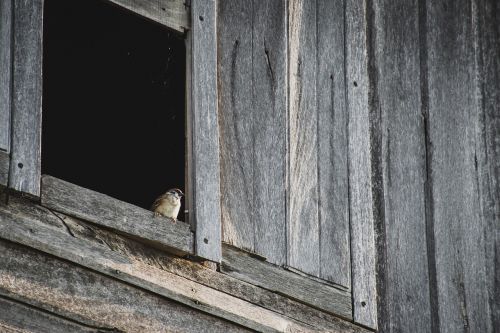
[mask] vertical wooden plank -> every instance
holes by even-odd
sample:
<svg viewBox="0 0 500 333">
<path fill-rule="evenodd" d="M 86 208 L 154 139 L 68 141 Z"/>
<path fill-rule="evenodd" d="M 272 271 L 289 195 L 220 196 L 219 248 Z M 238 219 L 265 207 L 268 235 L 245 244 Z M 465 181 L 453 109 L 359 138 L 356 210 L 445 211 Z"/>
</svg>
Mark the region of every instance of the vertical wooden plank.
<svg viewBox="0 0 500 333">
<path fill-rule="evenodd" d="M 344 36 L 344 1 L 317 0 L 317 59 L 318 131 L 318 174 L 320 238 L 320 277 L 344 286 L 350 288 L 350 260 L 349 227 L 347 153 L 347 118 L 345 102 Z"/>
<path fill-rule="evenodd" d="M 0 186 L 7 186 L 8 182 L 8 177 L 10 161 L 10 157 L 8 153 L 1 151 L 0 152 Z"/>
<path fill-rule="evenodd" d="M 265 1 L 221 1 L 219 5 L 219 94 L 221 157 L 221 181 L 223 240 L 238 247 L 258 253 L 273 263 L 281 265 L 286 263 L 286 194 L 285 190 L 286 158 L 286 121 L 287 65 L 286 2 L 282 0 L 267 0 Z"/>
<path fill-rule="evenodd" d="M 11 106 L 12 62 L 11 54 L 12 54 L 12 0 L 5 0 L 0 2 L 0 76 L 0 150 L 8 152 L 10 151 L 10 122 Z"/>
<path fill-rule="evenodd" d="M 481 0 L 476 1 L 478 8 L 478 29 L 477 34 L 479 50 L 476 54 L 479 70 L 479 93 L 481 109 L 478 118 L 476 140 L 480 202 L 483 219 L 486 223 L 485 241 L 486 261 L 486 278 L 487 282 L 489 311 L 488 332 L 493 332 L 500 327 L 500 266 L 500 120 L 500 7 L 497 0 Z"/>
<path fill-rule="evenodd" d="M 254 123 L 253 127 L 254 157 L 253 191 L 255 228 L 255 251 L 267 258 L 270 262 L 280 265 L 286 264 L 286 163 L 287 142 L 286 140 L 287 114 L 287 8 L 285 0 L 254 0 L 253 27 L 253 52 L 252 56 L 253 74 L 253 105 Z"/>
<path fill-rule="evenodd" d="M 289 130 L 289 175 L 288 246 L 288 265 L 315 276 L 319 275 L 319 236 L 318 203 L 317 120 L 316 72 L 317 68 L 316 29 L 316 0 L 289 0 Z"/>
<path fill-rule="evenodd" d="M 476 99 L 477 75 L 475 60 L 476 45 L 474 39 L 476 3 L 464 0 L 426 1 L 427 61 L 427 70 L 429 99 L 428 140 L 431 144 L 430 165 L 432 188 L 430 200 L 432 205 L 432 226 L 434 241 L 439 324 L 439 332 L 488 332 L 489 317 L 485 262 L 485 222 L 480 214 L 476 142 L 476 124 L 479 120 L 478 103 Z"/>
<path fill-rule="evenodd" d="M 13 88 L 12 113 L 12 128 L 11 161 L 9 177 L 9 187 L 34 196 L 39 196 L 40 190 L 40 160 L 42 77 L 42 30 L 43 0 L 14 0 L 14 19 Z"/>
<path fill-rule="evenodd" d="M 195 246 L 195 255 L 214 261 L 219 262 L 221 258 L 220 188 L 219 183 L 220 168 L 219 163 L 219 141 L 217 107 L 217 67 L 216 20 L 216 0 L 192 0 L 191 5 L 192 37 L 191 60 L 192 115 L 193 157 L 193 182 L 194 200 L 193 204 L 194 212 L 194 219 L 196 227 Z"/>
<path fill-rule="evenodd" d="M 346 32 L 345 36 L 346 46 L 346 79 L 348 122 L 349 188 L 351 243 L 352 284 L 354 321 L 369 327 L 377 328 L 377 317 L 375 265 L 374 213 L 372 171 L 371 138 L 369 96 L 369 87 L 366 20 L 367 10 L 365 1 L 347 0 L 345 16 Z"/>
<path fill-rule="evenodd" d="M 374 0 L 373 5 L 373 20 L 369 23 L 372 34 L 371 42 L 373 61 L 375 66 L 374 79 L 375 110 L 380 110 L 381 116 L 382 147 L 381 158 L 383 169 L 384 207 L 384 220 L 380 222 L 380 229 L 378 257 L 379 297 L 379 329 L 384 332 L 432 332 L 429 290 L 429 272 L 427 263 L 426 236 L 426 192 L 425 183 L 426 175 L 425 123 L 421 112 L 422 100 L 420 86 L 419 1 L 415 0 L 398 3 L 390 0 Z"/>
<path fill-rule="evenodd" d="M 253 168 L 254 160 L 254 144 L 253 140 L 254 122 L 254 114 L 258 111 L 253 109 L 252 55 L 252 14 L 253 2 L 246 0 L 223 0 L 219 2 L 218 47 L 219 105 L 220 149 L 221 177 L 221 197 L 223 240 L 228 243 L 250 251 L 255 251 L 254 240 L 254 223 L 258 223 L 254 217 L 253 186 L 255 181 Z M 270 221 L 261 221 L 267 223 Z"/>
</svg>

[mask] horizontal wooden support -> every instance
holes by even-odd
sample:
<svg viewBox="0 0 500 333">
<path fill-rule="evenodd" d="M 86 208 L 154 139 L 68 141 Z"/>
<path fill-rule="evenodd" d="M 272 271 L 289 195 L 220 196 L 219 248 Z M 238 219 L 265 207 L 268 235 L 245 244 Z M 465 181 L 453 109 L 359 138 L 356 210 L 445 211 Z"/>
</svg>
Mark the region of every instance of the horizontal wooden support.
<svg viewBox="0 0 500 333">
<path fill-rule="evenodd" d="M 238 325 L 228 322 L 130 285 L 52 256 L 0 239 L 0 277 L 0 295 L 5 295 L 9 298 L 40 309 L 55 316 L 69 319 L 90 328 L 90 332 L 138 333 L 147 332 L 174 332 L 193 333 L 202 332 L 208 329 L 213 333 L 233 332 L 242 333 L 251 331 Z M 60 332 L 56 330 L 35 330 L 35 332 Z M 63 332 L 80 332 L 77 330 L 69 329 Z M 30 322 L 30 318 L 25 318 L 26 323 Z"/>
<path fill-rule="evenodd" d="M 222 292 L 131 258 L 110 249 L 104 245 L 98 245 L 81 238 L 74 237 L 72 232 L 66 232 L 60 228 L 38 222 L 37 219 L 43 218 L 43 210 L 37 210 L 36 215 L 29 212 L 23 213 L 18 210 L 10 211 L 8 207 L 0 207 L 0 238 L 24 245 L 82 266 L 146 290 L 209 314 L 225 319 L 251 329 L 264 332 L 287 332 L 296 329 L 304 331 L 316 331 L 311 326 L 304 325 L 276 313 Z M 47 218 L 50 224 L 55 215 L 46 211 Z"/>
<path fill-rule="evenodd" d="M 259 306 L 312 326 L 318 329 L 342 333 L 362 332 L 366 333 L 368 331 L 333 315 L 309 306 L 293 299 L 251 284 L 230 276 L 205 267 L 196 262 L 166 254 L 162 251 L 151 248 L 144 244 L 128 239 L 109 230 L 57 213 L 60 218 L 64 220 L 68 229 L 76 238 L 83 238 L 95 244 L 105 244 L 112 249 L 132 259 L 141 261 L 153 266 L 236 297 Z M 15 211 L 27 210 L 27 206 L 21 201 L 15 202 L 12 197 L 9 203 L 9 209 Z M 35 214 L 39 214 L 41 207 L 34 205 L 30 210 Z M 62 228 L 61 222 L 55 219 L 46 221 L 58 225 Z"/>
<path fill-rule="evenodd" d="M 68 332 L 79 333 L 95 333 L 111 331 L 111 329 L 96 327 L 89 327 L 61 317 L 52 314 L 47 312 L 11 299 L 0 296 L 0 321 L 0 332 L 13 333 L 47 332 L 56 333 L 64 333 Z"/>
<path fill-rule="evenodd" d="M 42 205 L 55 210 L 114 230 L 141 241 L 180 255 L 193 253 L 193 235 L 188 224 L 180 222 L 174 223 L 162 217 L 154 217 L 152 212 L 110 197 L 106 195 L 66 182 L 50 176 L 42 176 Z"/>
<path fill-rule="evenodd" d="M 247 282 L 292 298 L 309 305 L 350 320 L 352 319 L 352 309 L 351 296 L 350 292 L 338 289 L 333 287 L 294 273 L 277 266 L 258 259 L 245 252 L 239 250 L 225 243 L 222 248 L 223 252 L 223 257 L 221 267 L 221 271 L 229 275 Z"/>
<path fill-rule="evenodd" d="M 133 12 L 182 33 L 189 28 L 189 8 L 185 5 L 186 1 L 184 0 L 108 0 L 108 1 Z"/>
</svg>

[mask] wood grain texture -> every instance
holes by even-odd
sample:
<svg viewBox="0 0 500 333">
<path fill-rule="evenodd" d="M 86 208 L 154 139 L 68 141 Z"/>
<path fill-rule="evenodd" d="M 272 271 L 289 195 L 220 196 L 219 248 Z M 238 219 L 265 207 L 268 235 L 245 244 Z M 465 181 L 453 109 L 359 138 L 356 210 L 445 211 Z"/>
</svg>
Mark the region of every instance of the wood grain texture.
<svg viewBox="0 0 500 333">
<path fill-rule="evenodd" d="M 7 186 L 8 184 L 8 179 L 10 162 L 10 158 L 9 154 L 2 151 L 0 151 L 0 185 L 3 186 Z"/>
<path fill-rule="evenodd" d="M 201 311 L 255 330 L 265 332 L 283 332 L 296 329 L 313 330 L 312 326 L 303 324 L 230 295 L 225 291 L 219 291 L 159 268 L 114 251 L 108 243 L 97 244 L 86 239 L 75 237 L 72 227 L 73 223 L 62 216 L 66 230 L 39 222 L 38 219 L 45 219 L 45 215 L 49 215 L 48 219 L 53 219 L 52 213 L 37 209 L 31 209 L 31 213 L 24 213 L 4 207 L 0 209 L 0 237 L 38 250 L 43 252 L 77 264 L 105 275 L 127 283 L 138 288 L 147 290 L 155 294 L 197 309 Z"/>
<path fill-rule="evenodd" d="M 96 327 L 90 327 L 46 312 L 31 306 L 6 298 L 0 296 L 0 321 L 0 332 L 33 333 L 43 332 L 64 333 L 70 332 L 81 333 L 96 333 L 110 331 L 109 329 Z"/>
<path fill-rule="evenodd" d="M 476 59 L 475 54 L 477 47 L 475 39 L 476 21 L 476 4 L 466 1 L 444 1 L 426 2 L 426 18 L 425 23 L 427 56 L 428 124 L 427 133 L 430 152 L 429 159 L 432 187 L 431 200 L 432 213 L 431 228 L 435 252 L 436 283 L 434 290 L 438 303 L 435 312 L 440 318 L 434 318 L 435 325 L 440 332 L 491 332 L 486 275 L 485 244 L 486 222 L 481 215 L 477 165 L 477 147 L 481 145 L 476 140 L 477 123 L 480 119 L 479 104 L 476 99 L 478 87 Z"/>
<path fill-rule="evenodd" d="M 164 270 L 192 281 L 220 291 L 280 314 L 288 318 L 321 330 L 340 332 L 367 332 L 366 330 L 338 318 L 332 315 L 282 295 L 251 284 L 230 276 L 205 267 L 197 263 L 182 258 L 176 257 L 142 243 L 129 239 L 112 231 L 68 216 L 57 212 L 51 212 L 47 209 L 22 199 L 11 197 L 9 200 L 8 211 L 16 215 L 29 215 L 29 218 L 45 225 L 57 227 L 61 232 L 66 232 L 75 237 L 83 239 L 97 246 L 106 246 L 111 250 L 117 252 L 132 261 L 138 261 L 159 269 Z"/>
<path fill-rule="evenodd" d="M 285 186 L 286 158 L 286 73 L 287 69 L 286 52 L 286 1 L 268 1 L 221 1 L 219 11 L 219 56 L 218 60 L 220 93 L 219 100 L 220 119 L 222 216 L 225 242 L 259 254 L 276 264 L 285 264 L 286 260 L 285 240 L 286 202 Z"/>
<path fill-rule="evenodd" d="M 497 1 L 491 0 L 477 1 L 477 17 L 478 29 L 476 30 L 478 42 L 478 50 L 476 50 L 476 59 L 479 71 L 479 92 L 478 96 L 481 107 L 479 113 L 476 133 L 476 150 L 478 165 L 479 192 L 482 217 L 486 223 L 485 241 L 486 263 L 486 276 L 488 292 L 489 317 L 488 330 L 494 332 L 500 326 L 500 268 L 500 150 L 500 7 Z"/>
<path fill-rule="evenodd" d="M 225 0 L 219 2 L 218 15 L 218 85 L 219 93 L 218 97 L 220 138 L 221 187 L 221 201 L 223 240 L 238 247 L 255 252 L 255 224 L 262 223 L 255 218 L 256 211 L 254 205 L 254 148 L 254 128 L 253 89 L 252 53 L 253 45 L 252 37 L 253 1 L 245 0 Z"/>
<path fill-rule="evenodd" d="M 289 186 L 288 247 L 288 265 L 315 276 L 319 276 L 319 243 L 318 180 L 317 175 L 318 171 L 317 112 L 316 77 L 317 72 L 316 25 L 316 0 L 305 1 L 301 0 L 290 0 L 289 5 L 289 148 L 289 173 L 288 178 Z"/>
<path fill-rule="evenodd" d="M 41 201 L 44 206 L 112 229 L 138 239 L 149 244 L 160 247 L 178 254 L 193 254 L 193 236 L 187 223 L 173 223 L 167 219 L 160 217 L 154 217 L 152 212 L 110 197 L 106 195 L 83 188 L 50 176 L 42 176 L 42 194 Z"/>
<path fill-rule="evenodd" d="M 13 22 L 12 17 L 13 10 L 12 6 L 13 2 L 10 0 L 5 0 L 0 2 L 0 45 L 2 46 L 0 49 L 0 150 L 8 152 L 10 151 L 10 124 L 11 104 L 12 70 L 12 26 Z"/>
<path fill-rule="evenodd" d="M 284 295 L 287 295 L 304 303 L 328 312 L 348 319 L 352 319 L 351 296 L 349 292 L 335 288 L 329 285 L 320 283 L 303 276 L 287 271 L 282 268 L 258 259 L 252 257 L 248 254 L 230 246 L 224 244 L 223 249 L 223 260 L 220 268 L 222 272 L 241 280 Z"/>
<path fill-rule="evenodd" d="M 217 104 L 217 52 L 216 29 L 216 0 L 192 0 L 191 5 L 192 30 L 191 39 L 191 69 L 192 145 L 193 159 L 192 176 L 194 181 L 192 190 L 194 195 L 192 207 L 193 211 L 190 217 L 194 219 L 196 227 L 195 236 L 195 254 L 211 261 L 219 262 L 221 257 L 221 229 L 219 143 Z"/>
<path fill-rule="evenodd" d="M 350 208 L 352 284 L 354 321 L 372 328 L 377 328 L 376 280 L 375 271 L 375 237 L 374 233 L 375 223 L 373 193 L 375 189 L 372 180 L 372 150 L 369 97 L 369 86 L 366 26 L 366 18 L 367 10 L 365 1 L 346 0 L 346 38 L 346 78 L 348 125 L 349 183 L 349 196 Z"/>
<path fill-rule="evenodd" d="M 381 157 L 383 168 L 384 206 L 385 218 L 379 227 L 378 259 L 379 295 L 379 329 L 384 332 L 430 332 L 432 328 L 431 321 L 431 308 L 429 294 L 429 271 L 427 263 L 426 220 L 426 176 L 425 123 L 421 108 L 422 102 L 420 87 L 420 66 L 419 5 L 418 1 L 408 1 L 403 4 L 388 0 L 375 0 L 373 17 L 369 28 L 373 29 L 371 40 L 373 63 L 375 70 L 373 79 L 375 100 L 374 109 L 380 111 L 381 149 Z"/>
<path fill-rule="evenodd" d="M 253 76 L 252 80 L 254 127 L 253 133 L 254 143 L 254 165 L 253 192 L 255 228 L 255 252 L 266 257 L 268 261 L 275 264 L 282 265 L 286 263 L 286 168 L 287 78 L 287 37 L 286 0 L 253 0 L 253 39 L 252 56 Z"/>
<path fill-rule="evenodd" d="M 317 0 L 317 62 L 318 143 L 318 179 L 319 211 L 320 277 L 344 286 L 350 289 L 350 255 L 349 232 L 348 179 L 347 128 L 347 116 L 345 100 L 344 31 L 344 1 Z"/>
<path fill-rule="evenodd" d="M 17 191 L 23 192 L 38 197 L 40 194 L 40 175 L 41 165 L 40 154 L 41 146 L 42 78 L 42 32 L 43 0 L 28 1 L 24 0 L 14 0 L 14 15 L 15 19 L 14 26 L 13 75 L 12 110 L 11 163 L 9 177 L 9 187 Z"/>
<path fill-rule="evenodd" d="M 106 0 L 108 1 L 133 12 L 177 31 L 183 33 L 190 27 L 189 16 L 189 10 L 184 0 Z"/>
<path fill-rule="evenodd" d="M 132 286 L 58 259 L 9 242 L 1 241 L 0 247 L 3 254 L 0 258 L 0 290 L 2 294 L 8 293 L 24 299 L 26 303 L 34 304 L 38 307 L 50 312 L 82 322 L 92 321 L 99 326 L 113 328 L 120 332 L 199 332 L 208 329 L 214 332 L 249 332 L 238 326 L 202 313 L 198 311 Z M 71 250 L 76 248 L 68 242 Z"/>
</svg>

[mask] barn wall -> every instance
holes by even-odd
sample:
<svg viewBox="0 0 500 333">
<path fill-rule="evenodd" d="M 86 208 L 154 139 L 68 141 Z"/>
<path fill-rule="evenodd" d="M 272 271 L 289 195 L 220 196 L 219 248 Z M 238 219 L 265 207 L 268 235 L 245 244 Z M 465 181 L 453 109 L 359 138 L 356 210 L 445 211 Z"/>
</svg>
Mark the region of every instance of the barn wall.
<svg viewBox="0 0 500 333">
<path fill-rule="evenodd" d="M 353 203 L 353 176 L 363 167 L 369 171 L 368 178 L 357 178 L 372 187 L 370 206 L 361 221 L 372 214 L 375 221 L 378 306 L 378 324 L 381 332 L 497 332 L 500 325 L 500 265 L 499 261 L 500 207 L 500 7 L 495 0 L 453 1 L 410 0 L 406 1 L 366 0 L 362 2 L 300 1 L 219 1 L 219 107 L 221 135 L 223 241 L 257 253 L 277 264 L 291 266 L 307 273 L 350 287 L 352 251 L 364 243 L 348 244 L 355 236 Z M 263 38 L 261 18 L 274 16 L 271 37 Z M 363 160 L 358 154 L 368 150 L 369 160 Z M 352 276 L 353 286 L 358 280 L 369 277 Z M 365 86 L 363 74 L 365 60 L 367 66 Z"/>
<path fill-rule="evenodd" d="M 369 0 L 368 20 L 372 90 L 371 108 L 379 114 L 375 128 L 378 133 L 383 200 L 380 207 L 382 214 L 378 224 L 379 326 L 382 332 L 497 332 L 499 328 L 498 298 L 499 264 L 498 256 L 500 223 L 498 169 L 500 164 L 499 145 L 500 134 L 498 93 L 500 68 L 499 63 L 498 5 L 493 1 L 401 1 Z"/>
<path fill-rule="evenodd" d="M 219 4 L 218 24 L 219 116 L 221 155 L 221 182 L 223 241 L 256 253 L 273 263 L 288 266 L 309 274 L 350 288 L 350 260 L 348 208 L 347 133 L 347 118 L 345 109 L 344 68 L 344 1 L 293 1 L 277 0 L 255 1 L 231 1 L 221 0 Z"/>
</svg>

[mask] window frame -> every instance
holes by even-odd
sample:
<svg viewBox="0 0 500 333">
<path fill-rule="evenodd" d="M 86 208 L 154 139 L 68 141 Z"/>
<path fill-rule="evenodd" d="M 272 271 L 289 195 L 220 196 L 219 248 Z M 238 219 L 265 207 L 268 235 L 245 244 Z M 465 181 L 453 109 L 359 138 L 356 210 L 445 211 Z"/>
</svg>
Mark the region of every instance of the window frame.
<svg viewBox="0 0 500 333">
<path fill-rule="evenodd" d="M 186 184 L 188 196 L 186 206 L 189 213 L 189 221 L 194 234 L 194 244 L 191 255 L 217 262 L 221 261 L 221 246 L 218 137 L 217 98 L 216 0 L 169 1 L 138 0 L 134 1 L 116 0 L 105 0 L 111 3 L 184 34 L 186 45 L 186 126 L 187 145 L 186 161 L 187 165 Z M 44 0 L 25 1 L 21 0 L 2 1 L 0 34 L 7 42 L 7 51 L 0 54 L 1 60 L 8 64 L 4 77 L 7 82 L 2 81 L 2 94 L 12 98 L 7 107 L 2 106 L 0 112 L 9 120 L 0 122 L 0 129 L 10 130 L 10 151 L 0 151 L 0 185 L 39 201 L 45 190 L 41 172 L 42 83 L 43 12 Z M 119 221 L 111 227 L 137 238 L 144 239 L 139 230 L 121 230 Z M 118 206 L 123 205 L 120 200 L 107 197 Z"/>
</svg>

